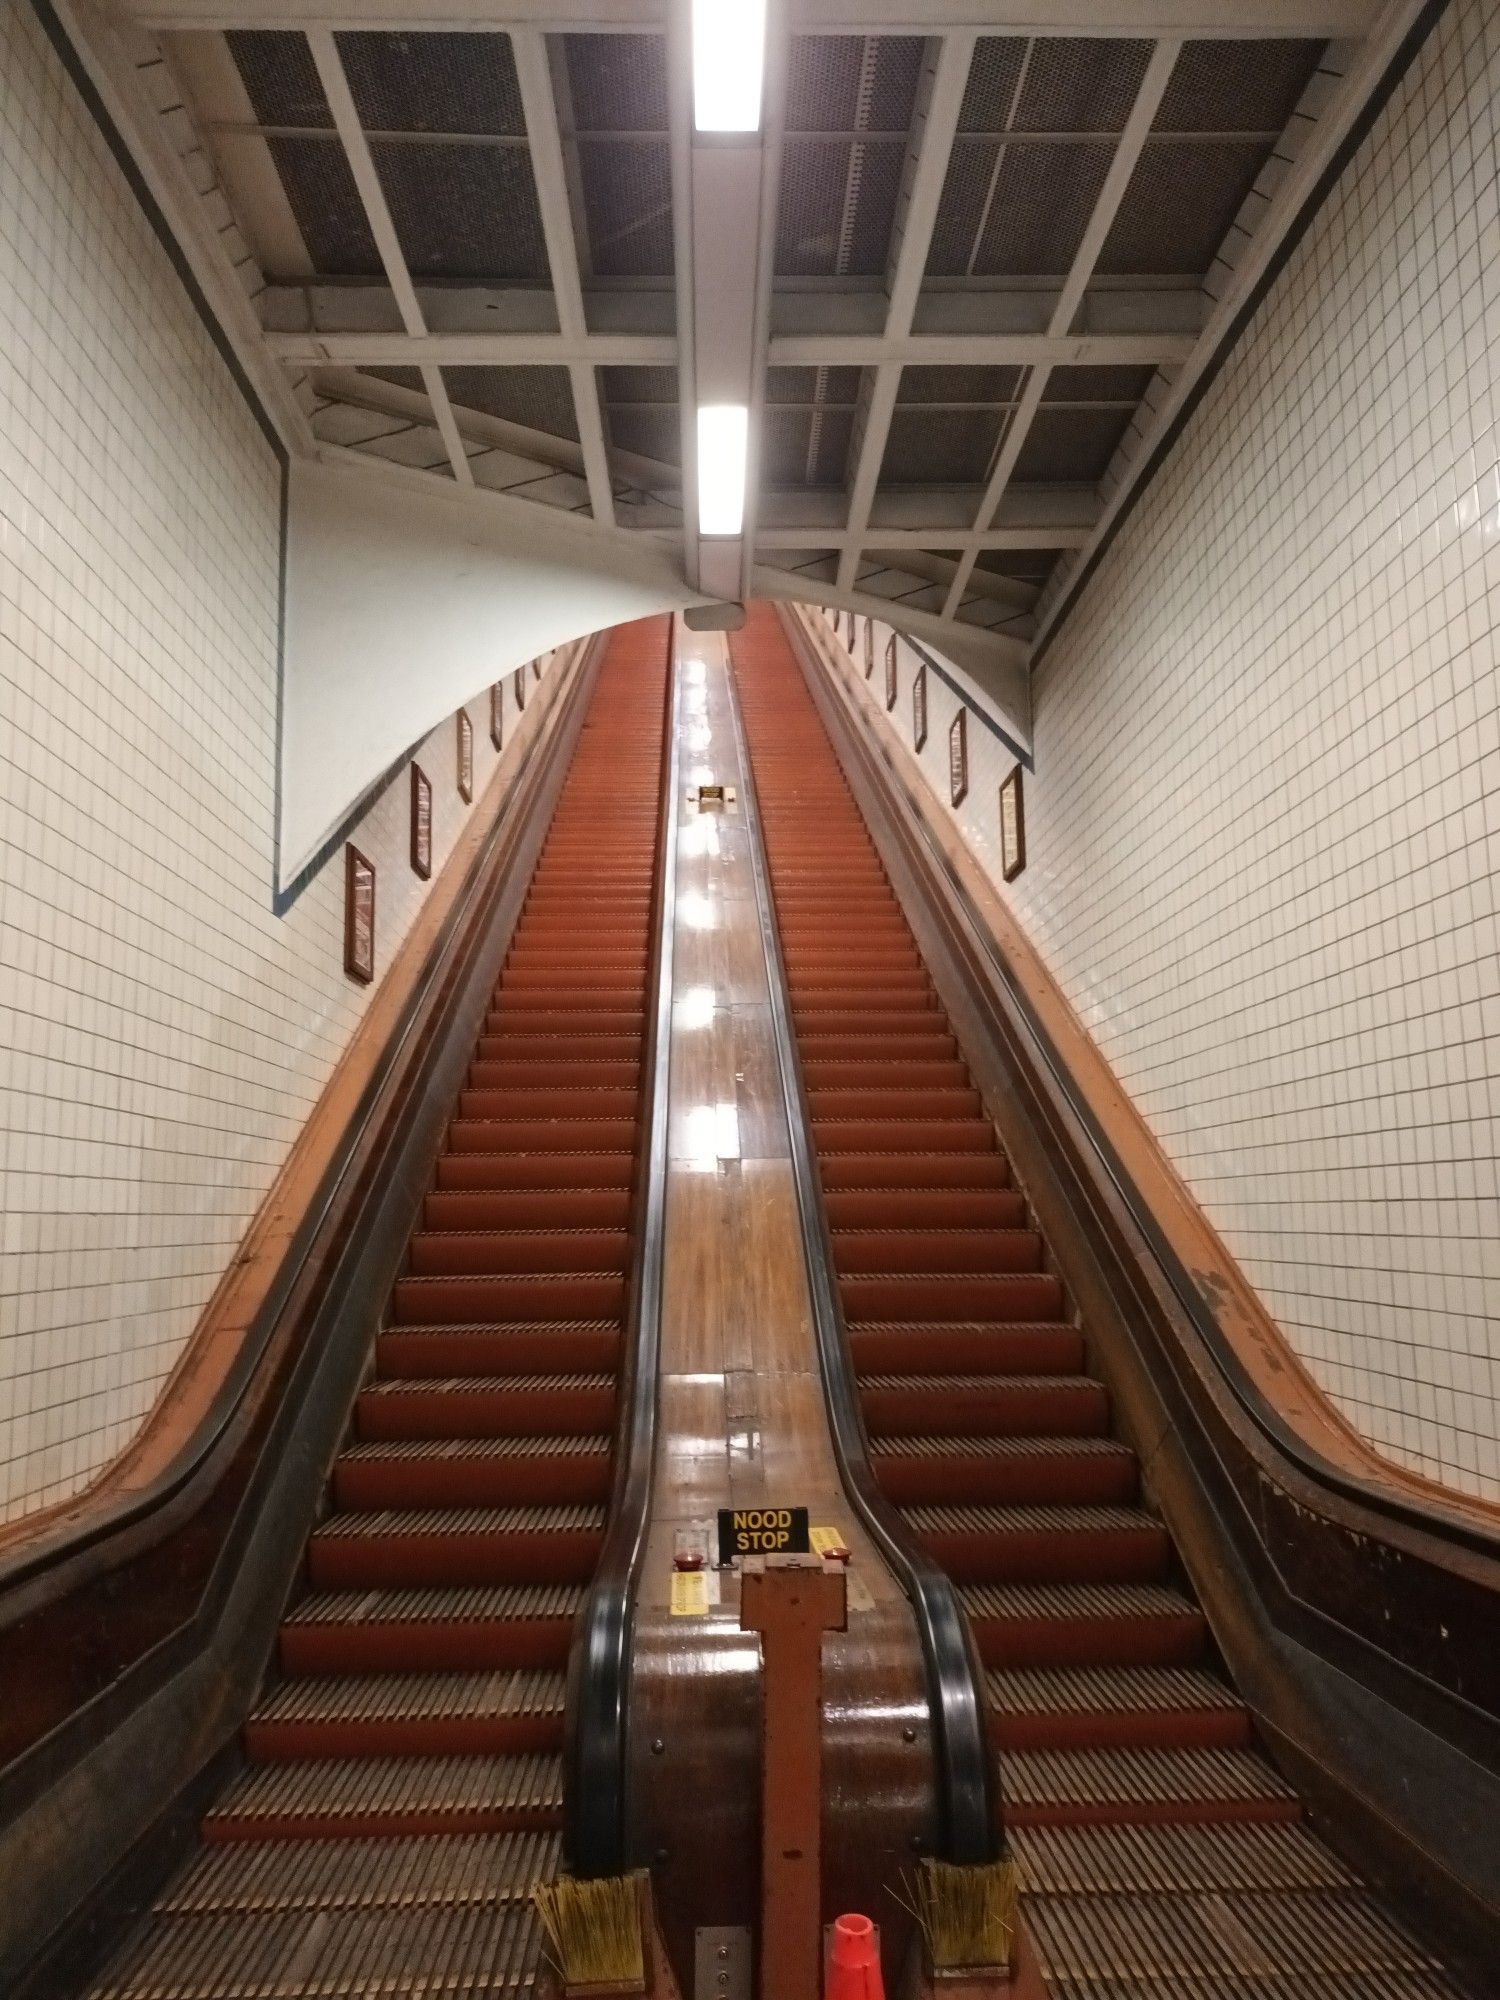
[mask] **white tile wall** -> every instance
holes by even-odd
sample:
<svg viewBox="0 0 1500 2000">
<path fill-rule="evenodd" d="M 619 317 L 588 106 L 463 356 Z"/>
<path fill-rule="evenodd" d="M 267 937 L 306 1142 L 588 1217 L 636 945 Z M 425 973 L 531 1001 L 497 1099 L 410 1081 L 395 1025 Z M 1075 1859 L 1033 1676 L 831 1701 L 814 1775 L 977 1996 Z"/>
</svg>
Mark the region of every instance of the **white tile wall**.
<svg viewBox="0 0 1500 2000">
<path fill-rule="evenodd" d="M 342 855 L 337 853 L 283 919 L 272 914 L 279 466 L 29 7 L 0 5 L 0 1521 L 77 1492 L 137 1431 L 371 996 L 342 972 Z M 404 770 L 354 834 L 378 867 L 378 972 L 385 970 L 425 891 L 409 868 L 409 792 Z M 456 727 L 450 717 L 417 753 L 433 782 L 435 873 L 467 813 L 456 791 Z M 477 801 L 495 767 L 486 699 L 473 702 Z"/>
<path fill-rule="evenodd" d="M 1396 1460 L 1467 1493 L 1500 1498 L 1500 445 L 1500 157 L 1500 13 L 1486 0 L 1455 0 L 1347 170 L 1043 663 L 1035 686 L 1036 776 L 1026 779 L 1029 867 L 1007 893 L 1076 1009 L 1297 1351 L 1356 1428 Z M 970 726 L 972 788 L 962 825 L 998 883 L 996 789 L 1013 761 L 983 730 Z M 946 801 L 946 732 L 953 699 L 933 680 L 927 770 Z M 909 669 L 903 668 L 897 734 L 910 742 Z"/>
</svg>

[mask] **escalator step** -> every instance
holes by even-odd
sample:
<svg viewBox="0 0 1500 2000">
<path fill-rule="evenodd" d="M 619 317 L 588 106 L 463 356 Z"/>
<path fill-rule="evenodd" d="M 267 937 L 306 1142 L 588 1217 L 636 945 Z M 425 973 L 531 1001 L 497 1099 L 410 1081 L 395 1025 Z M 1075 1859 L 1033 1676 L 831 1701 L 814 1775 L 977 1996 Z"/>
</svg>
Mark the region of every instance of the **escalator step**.
<svg viewBox="0 0 1500 2000">
<path fill-rule="evenodd" d="M 1021 1874 L 1032 1893 L 1299 1890 L 1355 1886 L 1359 1877 L 1302 1824 L 1240 1823 L 1164 1826 L 1115 1825 L 1090 1828 L 1018 1828 L 1014 1844 Z"/>
<path fill-rule="evenodd" d="M 283 1682 L 250 1716 L 244 1738 L 252 1762 L 361 1757 L 441 1757 L 461 1755 L 515 1755 L 561 1749 L 565 1677 L 559 1669 L 480 1673 L 314 1677 Z"/>
<path fill-rule="evenodd" d="M 222 1847 L 202 1849 L 156 1901 L 156 1910 L 179 1915 L 212 1916 L 231 1912 L 320 1911 L 378 1908 L 385 1903 L 411 1910 L 433 1907 L 529 1902 L 537 1884 L 554 1878 L 561 1862 L 560 1839 L 555 1833 L 520 1833 L 352 1843 L 264 1843 L 251 1853 L 229 1854 Z"/>
<path fill-rule="evenodd" d="M 888 1436 L 871 1439 L 871 1455 L 882 1490 L 899 1506 L 972 1502 L 1018 1505 L 1076 1503 L 1084 1506 L 1126 1502 L 1135 1499 L 1139 1477 L 1134 1453 L 1116 1440 L 1101 1436 Z"/>
<path fill-rule="evenodd" d="M 564 1663 L 583 1593 L 581 1586 L 550 1581 L 544 1584 L 464 1588 L 358 1589 L 314 1592 L 297 1603 L 282 1626 L 280 1641 L 281 1666 L 289 1673 L 443 1672 L 498 1668 L 557 1667 Z"/>
<path fill-rule="evenodd" d="M 355 1406 L 356 1430 L 361 1440 L 434 1438 L 593 1435 L 613 1429 L 616 1383 L 610 1375 L 543 1375 L 470 1377 L 377 1380 L 362 1390 Z"/>
<path fill-rule="evenodd" d="M 89 1993 L 88 2000 L 361 2000 L 420 1993 L 424 2000 L 519 2000 L 533 1991 L 543 1962 L 542 1931 L 528 1900 L 497 1898 L 409 1908 L 399 1897 L 389 1906 L 339 1908 L 331 1912 L 256 1912 L 209 1919 L 168 1915 L 154 1921 Z M 342 1856 L 350 1844 L 332 1841 Z M 372 1849 L 386 1842 L 360 1843 Z"/>
<path fill-rule="evenodd" d="M 1064 1322 L 989 1322 L 973 1320 L 942 1322 L 849 1322 L 851 1354 L 860 1377 L 879 1375 L 924 1376 L 1006 1374 L 1069 1375 L 1080 1373 L 1085 1353 L 1081 1330 Z"/>
<path fill-rule="evenodd" d="M 1107 1428 L 1108 1398 L 1101 1384 L 1086 1377 L 993 1375 L 912 1376 L 870 1375 L 859 1382 L 861 1407 L 871 1436 L 919 1434 L 924 1431 L 949 1435 L 1000 1433 L 1056 1436 L 1100 1434 Z"/>
<path fill-rule="evenodd" d="M 517 1321 L 508 1323 L 431 1325 L 416 1323 L 386 1330 L 377 1337 L 376 1362 L 379 1375 L 386 1379 L 436 1379 L 470 1376 L 542 1376 L 614 1374 L 622 1333 L 619 1322 L 603 1319 L 591 1321 Z"/>
<path fill-rule="evenodd" d="M 1003 1751 L 1046 1748 L 1179 1746 L 1242 1747 L 1250 1741 L 1249 1712 L 1229 1688 L 1214 1675 L 1191 1669 L 1119 1667 L 1101 1668 L 992 1670 L 987 1677 L 994 1733 Z"/>
<path fill-rule="evenodd" d="M 1156 1584 L 1070 1585 L 1008 1584 L 960 1584 L 959 1596 L 972 1622 L 983 1663 L 1001 1668 L 1079 1666 L 1192 1666 L 1200 1663 L 1206 1638 L 1206 1624 L 1198 1607 L 1174 1590 Z"/>
<path fill-rule="evenodd" d="M 399 1440 L 355 1444 L 346 1449 L 335 1463 L 333 1481 L 335 1504 L 342 1509 L 419 1508 L 441 1506 L 498 1506 L 574 1502 L 603 1504 L 609 1497 L 612 1473 L 610 1436 L 540 1436 Z"/>
<path fill-rule="evenodd" d="M 503 1832 L 552 1829 L 561 1822 L 561 1759 L 553 1753 L 515 1755 L 328 1759 L 256 1767 L 235 1783 L 207 1815 L 203 1830 L 208 1841 L 398 1837 L 422 1833 Z"/>
<path fill-rule="evenodd" d="M 904 1517 L 931 1555 L 959 1582 L 1145 1582 L 1160 1579 L 1166 1568 L 1171 1548 L 1163 1526 L 1149 1514 L 1134 1508 L 1078 1505 L 947 1505 L 908 1506 Z"/>
<path fill-rule="evenodd" d="M 308 1545 L 308 1574 L 316 1589 L 393 1588 L 441 1585 L 525 1584 L 552 1580 L 585 1582 L 594 1570 L 603 1544 L 605 1509 L 597 1505 L 385 1509 L 335 1514 L 317 1528 Z"/>
<path fill-rule="evenodd" d="M 1007 1823 L 1015 1825 L 1097 1824 L 1105 1821 L 1294 1820 L 1301 1818 L 1297 1796 L 1260 1754 L 1248 1749 L 1152 1748 L 1085 1748 L 1012 1752 L 1005 1761 Z"/>
</svg>

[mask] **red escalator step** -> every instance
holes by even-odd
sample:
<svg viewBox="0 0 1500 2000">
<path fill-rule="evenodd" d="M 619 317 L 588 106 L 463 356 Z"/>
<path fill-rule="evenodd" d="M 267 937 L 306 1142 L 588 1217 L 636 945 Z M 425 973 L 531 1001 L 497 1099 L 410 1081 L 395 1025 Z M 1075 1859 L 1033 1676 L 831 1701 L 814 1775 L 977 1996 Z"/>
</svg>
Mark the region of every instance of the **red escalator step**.
<svg viewBox="0 0 1500 2000">
<path fill-rule="evenodd" d="M 611 1375 L 576 1376 L 504 1376 L 488 1379 L 471 1376 L 378 1381 L 362 1390 L 355 1405 L 355 1431 L 362 1440 L 386 1439 L 589 1436 L 613 1431 L 617 1385 Z"/>
<path fill-rule="evenodd" d="M 629 1236 L 624 1229 L 539 1229 L 418 1231 L 409 1245 L 409 1271 L 414 1276 L 455 1276 L 475 1274 L 623 1272 L 629 1255 Z"/>
<path fill-rule="evenodd" d="M 1100 1436 L 1108 1429 L 1108 1397 L 1101 1384 L 1086 1377 L 960 1376 L 922 1377 L 869 1376 L 859 1383 L 861 1407 L 871 1436 L 894 1435 Z"/>
</svg>

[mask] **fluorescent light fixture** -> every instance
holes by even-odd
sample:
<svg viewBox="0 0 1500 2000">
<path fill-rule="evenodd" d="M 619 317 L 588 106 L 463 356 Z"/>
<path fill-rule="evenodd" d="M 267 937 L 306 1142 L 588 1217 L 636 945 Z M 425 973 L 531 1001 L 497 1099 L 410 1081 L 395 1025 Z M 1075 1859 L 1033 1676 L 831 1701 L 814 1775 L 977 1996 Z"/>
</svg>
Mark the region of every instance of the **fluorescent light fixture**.
<svg viewBox="0 0 1500 2000">
<path fill-rule="evenodd" d="M 758 131 L 761 125 L 765 36 L 765 0 L 692 0 L 694 120 L 698 132 L 748 133 Z"/>
<path fill-rule="evenodd" d="M 740 534 L 743 525 L 748 443 L 748 407 L 725 404 L 699 406 L 697 428 L 697 467 L 700 534 L 707 536 L 734 536 Z"/>
</svg>

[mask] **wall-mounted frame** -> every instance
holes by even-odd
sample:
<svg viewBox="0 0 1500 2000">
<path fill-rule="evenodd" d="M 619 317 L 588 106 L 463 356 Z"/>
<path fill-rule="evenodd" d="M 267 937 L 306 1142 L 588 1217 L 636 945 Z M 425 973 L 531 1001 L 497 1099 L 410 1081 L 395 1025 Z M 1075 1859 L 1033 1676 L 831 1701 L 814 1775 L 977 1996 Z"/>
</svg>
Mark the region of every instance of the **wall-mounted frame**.
<svg viewBox="0 0 1500 2000">
<path fill-rule="evenodd" d="M 921 661 L 912 682 L 912 718 L 914 750 L 919 753 L 924 749 L 928 734 L 927 677 L 927 663 Z"/>
<path fill-rule="evenodd" d="M 513 675 L 516 703 L 519 712 L 524 710 L 527 679 L 526 669 L 524 665 Z"/>
<path fill-rule="evenodd" d="M 1026 860 L 1024 806 L 1022 768 L 1018 763 L 999 788 L 999 820 L 1003 879 L 1007 882 L 1013 881 L 1024 869 Z"/>
<path fill-rule="evenodd" d="M 466 709 L 459 709 L 457 717 L 457 789 L 465 803 L 472 802 L 473 790 L 474 748 L 473 727 Z"/>
<path fill-rule="evenodd" d="M 346 845 L 344 966 L 347 975 L 363 985 L 373 981 L 375 964 L 375 914 L 376 872 L 372 863 L 351 843 Z"/>
<path fill-rule="evenodd" d="M 961 706 L 950 728 L 949 741 L 950 801 L 955 810 L 962 804 L 967 794 L 969 784 L 967 738 L 967 710 Z"/>
<path fill-rule="evenodd" d="M 489 709 L 489 731 L 492 745 L 497 752 L 503 749 L 504 741 L 504 706 L 503 683 L 498 681 L 491 686 Z"/>
<path fill-rule="evenodd" d="M 432 789 L 430 780 L 418 765 L 413 763 L 411 767 L 410 818 L 410 859 L 413 872 L 424 881 L 430 879 L 432 866 Z"/>
<path fill-rule="evenodd" d="M 872 677 L 874 662 L 874 635 L 873 620 L 866 618 L 864 630 L 864 675 L 867 680 Z"/>
<path fill-rule="evenodd" d="M 885 651 L 884 669 L 885 683 L 885 706 L 888 713 L 894 710 L 898 695 L 898 656 L 896 635 L 892 633 L 888 639 Z"/>
</svg>

